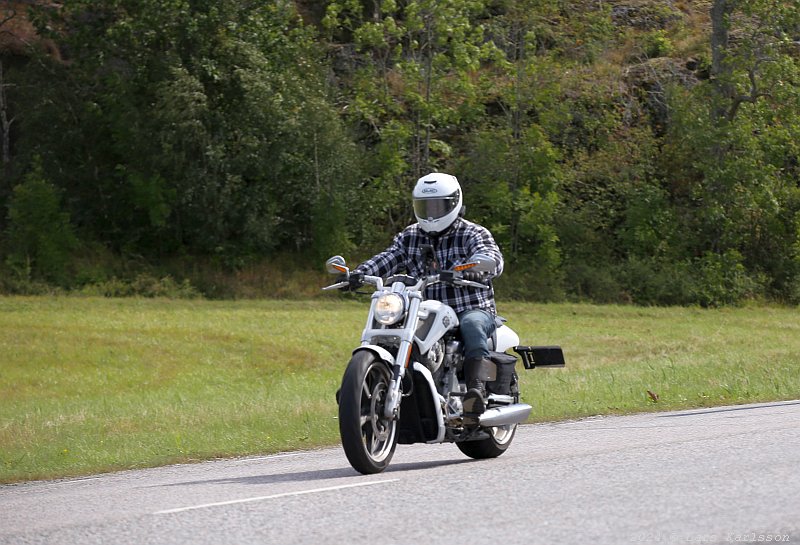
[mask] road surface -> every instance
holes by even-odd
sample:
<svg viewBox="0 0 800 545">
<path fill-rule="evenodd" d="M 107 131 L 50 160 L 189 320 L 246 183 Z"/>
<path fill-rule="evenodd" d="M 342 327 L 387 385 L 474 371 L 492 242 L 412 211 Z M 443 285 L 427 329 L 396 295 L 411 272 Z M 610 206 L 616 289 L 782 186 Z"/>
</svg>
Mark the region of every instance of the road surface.
<svg viewBox="0 0 800 545">
<path fill-rule="evenodd" d="M 0 486 L 0 544 L 316 544 L 497 544 L 754 543 L 800 543 L 800 401 L 785 402 L 520 426 L 510 450 L 495 460 L 475 461 L 464 457 L 454 445 L 399 445 L 390 468 L 380 475 L 362 476 L 350 468 L 340 448 L 122 472 L 81 479 Z"/>
</svg>

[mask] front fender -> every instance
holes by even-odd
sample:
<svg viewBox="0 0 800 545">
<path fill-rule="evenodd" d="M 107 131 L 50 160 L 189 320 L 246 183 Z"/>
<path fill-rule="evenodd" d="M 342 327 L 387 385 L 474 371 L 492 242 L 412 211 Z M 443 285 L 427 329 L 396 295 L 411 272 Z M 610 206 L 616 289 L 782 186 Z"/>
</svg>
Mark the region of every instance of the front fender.
<svg viewBox="0 0 800 545">
<path fill-rule="evenodd" d="M 376 345 L 362 345 L 354 350 L 352 354 L 354 355 L 359 352 L 364 351 L 368 351 L 372 353 L 379 359 L 383 361 L 392 368 L 395 362 L 394 356 L 388 351 L 384 348 Z"/>
</svg>

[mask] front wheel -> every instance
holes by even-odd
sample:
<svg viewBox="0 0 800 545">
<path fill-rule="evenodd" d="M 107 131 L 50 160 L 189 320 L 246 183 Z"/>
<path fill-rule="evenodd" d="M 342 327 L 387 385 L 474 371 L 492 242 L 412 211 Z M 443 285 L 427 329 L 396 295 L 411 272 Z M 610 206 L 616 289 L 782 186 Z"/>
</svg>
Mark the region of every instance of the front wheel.
<svg viewBox="0 0 800 545">
<path fill-rule="evenodd" d="M 514 436 L 518 424 L 494 427 L 484 430 L 490 435 L 487 438 L 478 440 L 461 442 L 455 443 L 461 452 L 470 457 L 476 459 L 481 459 L 496 458 L 505 452 L 510 445 Z"/>
<path fill-rule="evenodd" d="M 360 351 L 353 355 L 345 371 L 339 396 L 339 426 L 343 449 L 352 467 L 363 474 L 372 474 L 381 472 L 387 467 L 393 455 L 397 443 L 396 428 L 396 420 L 389 419 L 384 416 L 384 407 L 388 395 L 391 378 L 389 367 L 368 351 Z"/>
</svg>

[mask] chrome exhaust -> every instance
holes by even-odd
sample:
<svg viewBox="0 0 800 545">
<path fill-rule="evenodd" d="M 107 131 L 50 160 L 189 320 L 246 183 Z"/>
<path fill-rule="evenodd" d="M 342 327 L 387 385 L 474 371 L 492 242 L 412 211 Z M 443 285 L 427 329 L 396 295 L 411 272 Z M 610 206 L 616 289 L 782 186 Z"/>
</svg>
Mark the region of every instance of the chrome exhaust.
<svg viewBox="0 0 800 545">
<path fill-rule="evenodd" d="M 478 424 L 482 427 L 494 427 L 521 423 L 527 419 L 532 409 L 530 405 L 519 403 L 506 406 L 490 408 L 480 415 Z"/>
</svg>

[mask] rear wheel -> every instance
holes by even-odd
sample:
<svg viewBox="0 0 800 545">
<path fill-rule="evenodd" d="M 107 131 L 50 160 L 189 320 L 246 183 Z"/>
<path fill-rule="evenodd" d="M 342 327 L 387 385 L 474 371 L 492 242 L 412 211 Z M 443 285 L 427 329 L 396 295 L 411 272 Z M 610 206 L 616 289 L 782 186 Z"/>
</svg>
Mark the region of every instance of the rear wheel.
<svg viewBox="0 0 800 545">
<path fill-rule="evenodd" d="M 476 459 L 482 459 L 495 458 L 499 456 L 508 449 L 513 439 L 518 424 L 511 424 L 511 425 L 488 428 L 484 430 L 490 435 L 487 438 L 478 440 L 461 442 L 455 443 L 461 452 L 470 457 Z"/>
<path fill-rule="evenodd" d="M 384 416 L 384 408 L 388 394 L 391 376 L 389 367 L 368 351 L 360 351 L 353 355 L 345 371 L 339 396 L 339 426 L 343 449 L 352 467 L 363 474 L 372 474 L 381 472 L 387 467 L 393 455 L 397 443 L 396 428 L 396 420 L 389 419 Z"/>
</svg>

